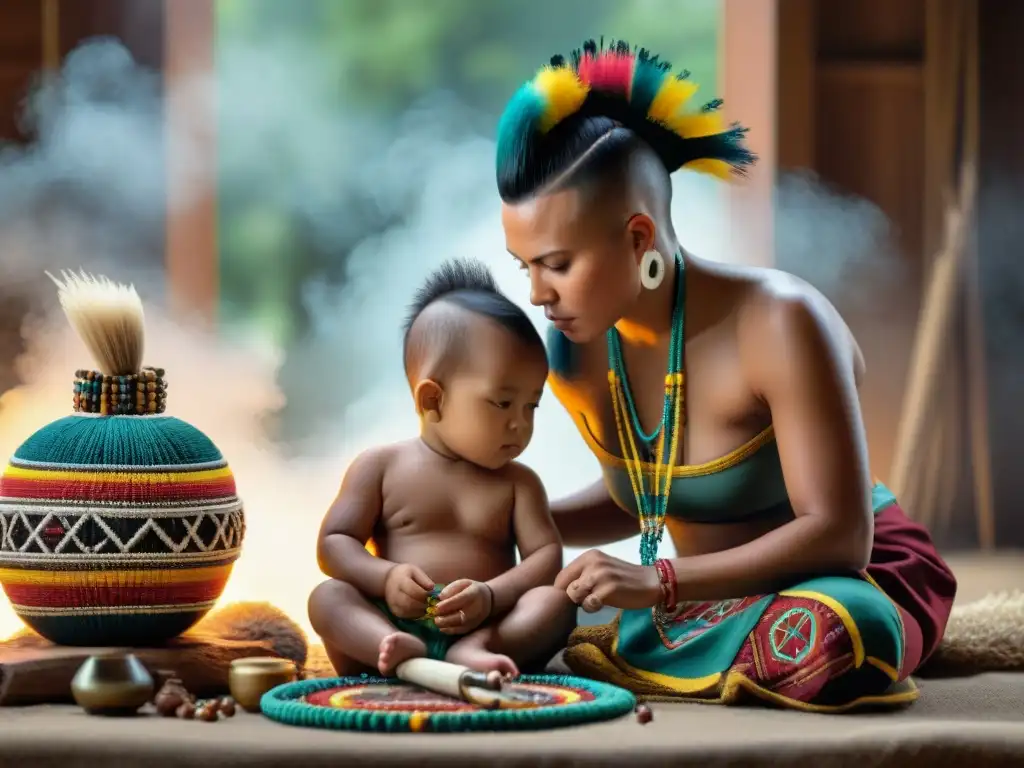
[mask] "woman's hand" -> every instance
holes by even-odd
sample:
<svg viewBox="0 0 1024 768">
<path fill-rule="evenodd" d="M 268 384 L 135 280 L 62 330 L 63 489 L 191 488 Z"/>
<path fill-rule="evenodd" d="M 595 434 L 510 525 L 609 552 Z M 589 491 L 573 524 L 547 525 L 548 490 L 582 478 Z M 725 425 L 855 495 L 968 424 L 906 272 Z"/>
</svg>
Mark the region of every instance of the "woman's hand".
<svg viewBox="0 0 1024 768">
<path fill-rule="evenodd" d="M 555 582 L 556 587 L 564 590 L 571 599 L 589 613 L 598 611 L 605 606 L 622 609 L 640 609 L 652 607 L 662 601 L 663 596 L 656 568 L 636 565 L 615 558 L 596 550 L 590 550 L 581 555 L 561 571 Z"/>
</svg>

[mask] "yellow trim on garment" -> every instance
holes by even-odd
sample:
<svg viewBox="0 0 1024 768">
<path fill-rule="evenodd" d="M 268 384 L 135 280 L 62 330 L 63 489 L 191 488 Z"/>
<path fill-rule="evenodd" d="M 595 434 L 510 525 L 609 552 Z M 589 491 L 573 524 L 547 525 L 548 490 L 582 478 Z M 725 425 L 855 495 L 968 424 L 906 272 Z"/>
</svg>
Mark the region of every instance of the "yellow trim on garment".
<svg viewBox="0 0 1024 768">
<path fill-rule="evenodd" d="M 814 713 L 837 714 L 868 706 L 890 706 L 911 703 L 919 698 L 920 692 L 913 680 L 909 678 L 901 683 L 906 688 L 895 692 L 863 696 L 841 705 L 826 705 L 803 702 L 766 689 L 738 671 L 732 670 L 725 675 L 725 680 L 717 698 L 688 697 L 684 699 L 667 694 L 635 693 L 638 700 L 654 702 L 689 703 L 712 705 L 727 705 L 735 702 L 744 691 L 762 700 L 787 709 Z M 659 681 L 663 676 L 630 667 L 617 656 L 614 662 L 590 643 L 574 647 L 585 654 L 595 666 L 604 670 L 609 682 L 629 690 L 631 686 L 628 677 L 632 674 L 636 679 L 659 683 L 662 688 L 682 694 L 694 694 L 712 687 L 723 677 L 722 673 L 702 678 L 684 681 L 690 685 L 680 687 L 679 680 L 669 678 L 663 682 Z"/>
<path fill-rule="evenodd" d="M 735 699 L 741 689 L 756 697 L 779 706 L 800 711 L 827 714 L 837 714 L 865 706 L 889 705 L 913 702 L 919 698 L 920 693 L 916 685 L 909 678 L 906 682 L 908 690 L 887 694 L 863 696 L 841 705 L 823 705 L 799 701 L 763 688 L 740 672 L 734 671 L 728 675 L 719 700 L 712 702 L 721 704 Z"/>
<path fill-rule="evenodd" d="M 619 636 L 618 627 L 621 614 L 614 619 L 614 634 L 611 647 L 611 651 L 617 665 L 621 665 L 623 671 L 636 677 L 644 679 L 666 688 L 680 693 L 691 694 L 706 690 L 717 684 L 721 680 L 723 672 L 719 672 L 698 678 L 679 678 L 633 667 L 626 662 L 618 652 Z"/>
<path fill-rule="evenodd" d="M 895 682 L 899 682 L 899 671 L 897 670 L 887 663 L 875 657 L 868 656 L 866 660 L 871 665 L 883 672 L 892 680 Z"/>
<path fill-rule="evenodd" d="M 557 376 L 553 373 L 548 376 L 548 382 L 553 392 L 569 413 L 582 437 L 597 459 L 602 463 L 624 471 L 627 466 L 624 459 L 611 453 L 598 442 L 591 432 L 583 415 L 582 405 L 572 393 L 571 388 L 564 386 Z M 676 465 L 672 471 L 672 477 L 695 477 L 713 474 L 730 468 L 739 464 L 775 438 L 774 425 L 769 425 L 766 429 L 747 442 L 722 457 L 704 463 L 693 465 Z M 657 472 L 664 472 L 664 467 L 654 463 L 640 462 L 640 469 L 646 475 L 653 475 Z"/>
<path fill-rule="evenodd" d="M 875 588 L 893 605 L 899 626 L 900 633 L 901 653 L 900 663 L 903 665 L 906 653 L 906 640 L 904 622 L 899 604 L 889 596 L 873 578 L 865 571 L 860 572 L 864 579 Z M 898 670 L 894 679 L 898 679 Z M 883 665 L 884 662 L 877 662 Z"/>
</svg>

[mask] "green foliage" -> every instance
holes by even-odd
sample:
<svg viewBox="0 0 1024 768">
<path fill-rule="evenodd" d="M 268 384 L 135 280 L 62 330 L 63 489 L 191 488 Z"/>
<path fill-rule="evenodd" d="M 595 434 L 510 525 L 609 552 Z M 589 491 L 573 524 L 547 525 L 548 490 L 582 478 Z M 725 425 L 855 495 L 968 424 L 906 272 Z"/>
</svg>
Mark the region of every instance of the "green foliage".
<svg viewBox="0 0 1024 768">
<path fill-rule="evenodd" d="M 681 69 L 689 69 L 707 99 L 715 93 L 719 0 L 427 0 L 217 0 L 219 44 L 267 45 L 283 40 L 302 46 L 324 71 L 316 73 L 330 85 L 323 98 L 334 99 L 339 110 L 376 115 L 378 120 L 394 119 L 411 104 L 440 90 L 449 92 L 482 116 L 483 129 L 490 132 L 508 95 L 554 53 L 567 53 L 590 37 L 616 37 L 649 48 Z M 346 254 L 326 251 L 310 242 L 301 221 L 274 204 L 272 193 L 249 180 L 275 173 L 287 178 L 289 158 L 287 147 L 268 149 L 265 170 L 250 177 L 235 167 L 222 171 L 220 196 L 223 314 L 227 322 L 257 323 L 278 342 L 286 344 L 304 332 L 300 298 L 304 284 L 320 277 Z M 365 232 L 353 232 L 346 240 L 353 243 L 371 235 L 378 224 L 368 218 Z M 229 102 L 233 94 L 220 95 Z"/>
<path fill-rule="evenodd" d="M 649 49 L 672 63 L 675 69 L 688 69 L 695 83 L 701 84 L 705 102 L 717 94 L 717 77 L 718 37 L 720 9 L 718 0 L 635 0 L 615 4 L 607 25 L 622 37 Z"/>
</svg>

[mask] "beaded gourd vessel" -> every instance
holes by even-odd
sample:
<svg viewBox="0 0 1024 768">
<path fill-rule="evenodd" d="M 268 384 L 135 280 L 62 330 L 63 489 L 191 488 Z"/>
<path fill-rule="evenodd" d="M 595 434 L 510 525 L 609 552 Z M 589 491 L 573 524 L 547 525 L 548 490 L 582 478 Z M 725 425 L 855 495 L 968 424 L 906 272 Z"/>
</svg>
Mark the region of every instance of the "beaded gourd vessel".
<svg viewBox="0 0 1024 768">
<path fill-rule="evenodd" d="M 240 552 L 245 530 L 244 514 L 231 470 L 215 444 L 197 428 L 165 413 L 166 383 L 163 370 L 139 366 L 142 348 L 142 307 L 133 289 L 84 275 L 59 283 L 65 312 L 101 365 L 102 371 L 79 371 L 74 387 L 74 414 L 54 421 L 35 432 L 17 449 L 0 478 L 0 582 L 17 615 L 35 631 L 56 644 L 79 646 L 143 646 L 160 644 L 184 632 L 207 613 L 221 595 Z"/>
</svg>

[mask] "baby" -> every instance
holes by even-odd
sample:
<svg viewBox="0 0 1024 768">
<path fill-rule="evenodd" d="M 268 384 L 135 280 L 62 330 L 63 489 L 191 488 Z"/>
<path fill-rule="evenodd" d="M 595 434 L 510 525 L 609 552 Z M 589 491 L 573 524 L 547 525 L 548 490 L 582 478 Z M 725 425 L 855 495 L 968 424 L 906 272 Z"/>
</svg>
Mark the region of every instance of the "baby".
<svg viewBox="0 0 1024 768">
<path fill-rule="evenodd" d="M 318 543 L 319 566 L 330 579 L 314 589 L 309 601 L 309 617 L 339 675 L 355 674 L 370 666 L 389 676 L 402 661 L 423 656 L 450 661 L 484 672 L 516 676 L 521 665 L 542 663 L 564 643 L 575 622 L 575 604 L 552 584 L 562 565 L 562 547 L 540 479 L 528 468 L 514 461 L 528 445 L 547 373 L 545 349 L 537 331 L 521 309 L 500 293 L 485 266 L 451 261 L 430 277 L 417 295 L 405 328 L 404 363 L 421 425 L 419 438 L 366 451 L 349 466 L 336 499 L 323 520 Z M 379 551 L 375 557 L 364 547 L 371 538 Z"/>
</svg>

